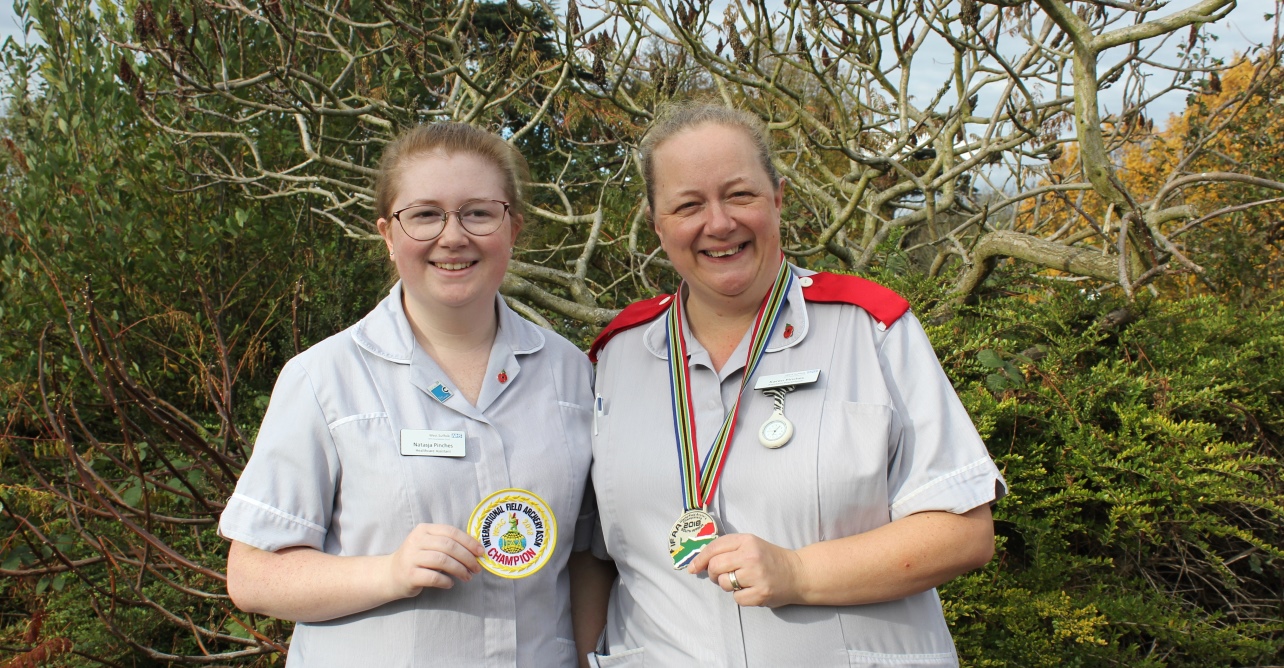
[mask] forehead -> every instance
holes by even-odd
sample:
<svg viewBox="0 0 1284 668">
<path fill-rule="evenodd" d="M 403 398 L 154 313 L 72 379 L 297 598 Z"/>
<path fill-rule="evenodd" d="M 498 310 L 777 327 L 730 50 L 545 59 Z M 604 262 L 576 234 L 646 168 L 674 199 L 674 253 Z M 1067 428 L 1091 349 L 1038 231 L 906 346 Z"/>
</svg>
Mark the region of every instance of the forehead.
<svg viewBox="0 0 1284 668">
<path fill-rule="evenodd" d="M 674 187 L 676 180 L 686 181 L 692 178 L 725 180 L 735 178 L 770 180 L 762 165 L 758 148 L 748 131 L 737 126 L 708 122 L 685 129 L 671 136 L 658 145 L 653 152 L 653 175 L 657 187 Z"/>
<path fill-rule="evenodd" d="M 408 156 L 401 163 L 397 180 L 396 201 L 401 202 L 417 199 L 444 199 L 476 197 L 501 199 L 507 196 L 508 186 L 504 171 L 488 158 L 472 152 L 462 152 L 448 153 L 440 151 L 431 151 Z"/>
</svg>

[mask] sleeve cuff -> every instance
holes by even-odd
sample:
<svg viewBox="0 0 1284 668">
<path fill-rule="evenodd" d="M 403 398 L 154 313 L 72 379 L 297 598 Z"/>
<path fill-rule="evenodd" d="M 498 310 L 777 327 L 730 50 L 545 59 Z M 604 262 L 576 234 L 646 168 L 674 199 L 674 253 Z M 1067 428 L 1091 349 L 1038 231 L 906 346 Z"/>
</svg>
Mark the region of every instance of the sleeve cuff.
<svg viewBox="0 0 1284 668">
<path fill-rule="evenodd" d="M 238 541 L 259 549 L 273 552 L 289 547 L 304 546 L 323 551 L 326 534 L 325 529 L 314 522 L 292 515 L 259 501 L 237 494 L 232 494 L 220 518 L 219 534 L 225 538 Z"/>
<path fill-rule="evenodd" d="M 987 456 L 945 475 L 940 476 L 913 490 L 901 495 L 891 506 L 891 520 L 894 521 L 919 512 L 930 511 L 943 511 L 961 515 L 984 504 L 995 502 L 1007 494 L 1007 484 L 991 459 Z"/>
</svg>

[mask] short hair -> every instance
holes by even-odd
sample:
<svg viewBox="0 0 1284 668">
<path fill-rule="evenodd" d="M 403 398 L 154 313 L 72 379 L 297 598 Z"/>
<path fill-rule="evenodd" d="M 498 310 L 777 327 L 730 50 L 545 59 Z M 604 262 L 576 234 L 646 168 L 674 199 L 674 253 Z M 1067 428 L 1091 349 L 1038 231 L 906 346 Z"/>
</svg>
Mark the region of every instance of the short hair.
<svg viewBox="0 0 1284 668">
<path fill-rule="evenodd" d="M 391 207 L 398 194 L 399 177 L 406 163 L 413 158 L 434 153 L 442 153 L 446 155 L 467 154 L 478 156 L 494 165 L 503 174 L 505 194 L 510 204 L 510 210 L 520 216 L 524 208 L 522 186 L 529 181 L 529 168 L 523 156 L 515 149 L 493 133 L 466 124 L 451 122 L 442 122 L 417 126 L 405 131 L 384 148 L 375 181 L 375 209 L 378 218 L 391 219 Z"/>
<path fill-rule="evenodd" d="M 780 175 L 772 162 L 770 141 L 765 124 L 756 116 L 748 112 L 715 103 L 695 101 L 669 103 L 661 109 L 646 132 L 639 146 L 639 150 L 646 190 L 647 204 L 654 209 L 654 176 L 655 170 L 654 153 L 660 145 L 681 132 L 706 124 L 714 124 L 742 130 L 753 143 L 762 166 L 773 184 L 773 189 L 779 189 Z"/>
</svg>

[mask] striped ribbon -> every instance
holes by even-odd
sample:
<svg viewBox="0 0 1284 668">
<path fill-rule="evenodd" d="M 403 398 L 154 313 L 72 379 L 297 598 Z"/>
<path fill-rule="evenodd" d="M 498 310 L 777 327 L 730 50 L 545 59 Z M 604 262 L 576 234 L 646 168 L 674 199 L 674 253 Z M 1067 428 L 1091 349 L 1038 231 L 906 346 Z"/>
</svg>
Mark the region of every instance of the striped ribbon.
<svg viewBox="0 0 1284 668">
<path fill-rule="evenodd" d="M 687 348 L 682 326 L 682 285 L 673 299 L 667 316 L 668 320 L 670 372 L 674 425 L 681 470 L 685 510 L 707 508 L 715 493 L 732 437 L 744 390 L 760 361 L 780 316 L 792 279 L 788 263 L 782 259 L 775 282 L 760 308 L 755 321 L 736 404 L 726 417 L 717 436 L 702 463 L 699 457 L 696 434 L 695 409 L 691 394 Z"/>
</svg>

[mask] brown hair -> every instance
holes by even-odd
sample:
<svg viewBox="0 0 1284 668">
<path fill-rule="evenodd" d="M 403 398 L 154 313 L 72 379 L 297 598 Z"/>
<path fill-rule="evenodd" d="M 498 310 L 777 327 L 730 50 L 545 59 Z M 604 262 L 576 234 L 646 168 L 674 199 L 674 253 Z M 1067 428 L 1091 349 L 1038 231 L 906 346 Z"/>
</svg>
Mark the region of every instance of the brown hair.
<svg viewBox="0 0 1284 668">
<path fill-rule="evenodd" d="M 391 207 L 398 194 L 396 190 L 402 168 L 412 158 L 431 153 L 451 155 L 463 153 L 475 155 L 493 164 L 503 175 L 505 192 L 513 215 L 521 216 L 524 209 L 522 186 L 529 181 L 529 169 L 525 160 L 518 151 L 494 134 L 466 124 L 450 122 L 443 122 L 418 126 L 405 131 L 384 149 L 375 182 L 375 210 L 378 218 L 391 219 Z"/>
<path fill-rule="evenodd" d="M 704 124 L 714 124 L 743 130 L 756 148 L 760 162 L 773 184 L 773 189 L 779 189 L 780 176 L 771 159 L 771 147 L 765 124 L 756 116 L 745 111 L 728 107 L 715 103 L 695 101 L 683 101 L 669 104 L 662 108 L 648 129 L 639 146 L 640 157 L 646 189 L 647 205 L 654 208 L 654 152 L 661 144 L 682 132 Z"/>
</svg>

